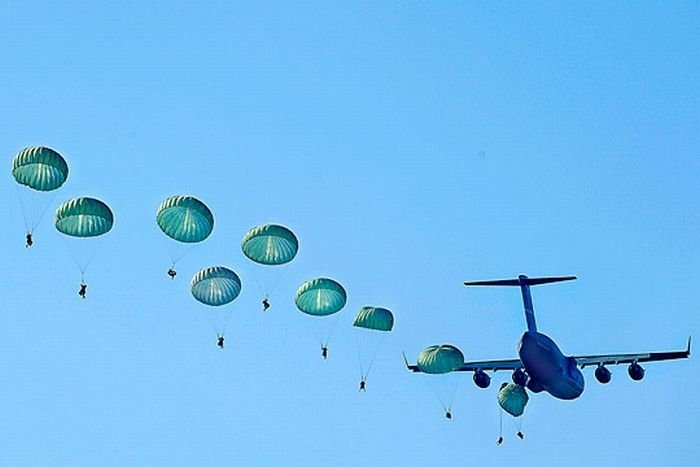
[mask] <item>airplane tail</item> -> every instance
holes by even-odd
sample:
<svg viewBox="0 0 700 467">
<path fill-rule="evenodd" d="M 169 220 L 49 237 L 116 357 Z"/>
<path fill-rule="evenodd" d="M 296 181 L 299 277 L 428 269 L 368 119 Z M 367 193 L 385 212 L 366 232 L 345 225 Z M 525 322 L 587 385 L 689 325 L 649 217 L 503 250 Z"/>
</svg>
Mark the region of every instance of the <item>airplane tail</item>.
<svg viewBox="0 0 700 467">
<path fill-rule="evenodd" d="M 520 275 L 515 279 L 507 279 L 479 281 L 464 282 L 464 286 L 517 286 L 521 288 L 522 297 L 528 330 L 532 332 L 537 332 L 536 321 L 535 322 L 534 311 L 530 290 L 530 286 L 567 281 L 575 280 L 576 276 L 540 277 L 534 278 L 530 278 L 525 275 Z"/>
<path fill-rule="evenodd" d="M 578 278 L 574 276 L 544 277 L 535 278 L 531 278 L 522 275 L 515 279 L 492 280 L 464 282 L 464 286 L 516 286 L 527 285 L 529 286 L 574 280 Z"/>
</svg>

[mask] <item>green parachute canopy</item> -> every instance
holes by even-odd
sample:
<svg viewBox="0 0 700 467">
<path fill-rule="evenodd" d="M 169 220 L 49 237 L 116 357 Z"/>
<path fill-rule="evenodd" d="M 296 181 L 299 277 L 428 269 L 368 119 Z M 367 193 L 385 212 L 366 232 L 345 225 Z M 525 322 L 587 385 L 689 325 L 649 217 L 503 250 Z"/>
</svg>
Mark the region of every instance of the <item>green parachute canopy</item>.
<svg viewBox="0 0 700 467">
<path fill-rule="evenodd" d="M 387 309 L 379 307 L 364 306 L 358 313 L 354 321 L 353 326 L 370 330 L 385 331 L 391 331 L 394 323 L 394 318 L 392 313 Z"/>
<path fill-rule="evenodd" d="M 220 306 L 231 302 L 237 298 L 240 293 L 242 285 L 239 277 L 234 271 L 222 266 L 214 266 L 202 269 L 193 276 L 191 283 L 191 292 L 194 298 L 200 302 L 212 306 Z"/>
<path fill-rule="evenodd" d="M 106 204 L 100 200 L 88 197 L 81 197 L 68 200 L 57 208 L 55 215 L 55 226 L 57 230 L 66 235 L 79 238 L 88 237 L 93 237 L 105 234 L 112 228 L 114 221 L 114 217 L 112 212 Z"/>
<path fill-rule="evenodd" d="M 506 384 L 504 383 L 498 394 L 498 403 L 506 412 L 515 417 L 521 416 L 524 412 L 525 407 L 528 403 L 529 397 L 524 387 L 513 383 Z"/>
<path fill-rule="evenodd" d="M 158 225 L 165 234 L 177 241 L 185 243 L 195 243 L 203 241 L 211 234 L 214 224 L 214 218 L 212 213 L 208 207 L 199 200 L 191 196 L 182 196 L 176 195 L 169 198 L 162 202 L 157 211 L 156 218 Z"/>
<path fill-rule="evenodd" d="M 255 227 L 248 232 L 244 237 L 242 241 L 242 249 L 244 254 L 253 261 L 265 265 L 281 265 L 292 261 L 296 255 L 299 247 L 298 240 L 292 231 L 282 225 L 268 224 Z"/>
<path fill-rule="evenodd" d="M 16 155 L 12 162 L 12 175 L 18 183 L 38 191 L 51 191 L 56 189 L 63 185 L 67 179 L 69 171 L 68 166 L 65 160 L 59 153 L 52 149 L 41 146 L 36 146 L 23 149 Z"/>
<path fill-rule="evenodd" d="M 299 310 L 307 314 L 315 316 L 324 316 L 333 314 L 339 311 L 345 306 L 347 298 L 346 292 L 340 283 L 328 278 L 318 278 L 307 281 L 298 288 L 295 297 L 295 302 Z"/>
<path fill-rule="evenodd" d="M 435 345 L 428 347 L 422 351 L 417 360 L 417 366 L 421 372 L 432 374 L 445 374 L 459 369 L 464 364 L 464 355 L 456 346 L 447 345 Z"/>
</svg>

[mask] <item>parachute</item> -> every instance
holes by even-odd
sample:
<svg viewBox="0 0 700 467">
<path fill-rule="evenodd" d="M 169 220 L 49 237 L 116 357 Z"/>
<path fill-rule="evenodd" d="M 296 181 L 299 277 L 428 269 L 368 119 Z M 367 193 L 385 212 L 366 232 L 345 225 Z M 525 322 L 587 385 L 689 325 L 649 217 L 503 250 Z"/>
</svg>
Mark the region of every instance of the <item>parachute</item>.
<svg viewBox="0 0 700 467">
<path fill-rule="evenodd" d="M 65 159 L 56 151 L 47 147 L 38 146 L 24 148 L 16 155 L 12 162 L 12 175 L 18 183 L 38 191 L 52 191 L 62 186 L 68 178 L 69 169 Z"/>
<path fill-rule="evenodd" d="M 196 300 L 204 304 L 211 306 L 220 306 L 231 302 L 237 298 L 240 293 L 242 285 L 239 277 L 234 271 L 222 266 L 213 266 L 201 270 L 194 275 L 191 282 L 191 293 Z"/>
<path fill-rule="evenodd" d="M 191 295 L 199 302 L 212 307 L 220 307 L 232 302 L 239 296 L 242 286 L 239 276 L 232 270 L 222 266 L 214 266 L 205 268 L 194 274 L 191 283 Z M 217 309 L 207 313 L 207 317 L 212 327 L 219 337 L 223 337 L 231 317 L 231 310 Z"/>
<path fill-rule="evenodd" d="M 293 260 L 298 252 L 299 244 L 297 239 L 293 232 L 284 226 L 273 224 L 269 224 L 256 227 L 247 232 L 242 241 L 242 250 L 246 257 L 257 263 L 265 265 L 280 265 L 285 264 Z"/>
<path fill-rule="evenodd" d="M 165 235 L 179 243 L 189 245 L 201 242 L 208 238 L 213 231 L 214 219 L 212 212 L 203 202 L 191 196 L 174 195 L 168 198 L 161 203 L 156 213 L 156 222 Z M 174 279 L 177 273 L 173 267 L 190 249 L 181 249 L 177 252 L 173 251 L 169 244 L 168 248 L 171 261 L 171 267 L 168 271 L 169 276 Z"/>
<path fill-rule="evenodd" d="M 445 374 L 456 370 L 462 366 L 464 362 L 464 355 L 457 347 L 448 344 L 444 345 L 435 345 L 428 347 L 422 351 L 417 360 L 417 365 L 421 372 L 431 374 Z"/>
<path fill-rule="evenodd" d="M 27 246 L 31 246 L 31 235 L 43 217 L 53 197 L 45 194 L 59 188 L 66 182 L 69 172 L 68 166 L 64 158 L 56 151 L 47 147 L 40 146 L 26 147 L 18 152 L 12 162 L 12 175 L 18 184 L 18 195 L 27 234 Z M 28 188 L 28 190 L 20 190 L 20 185 Z"/>
<path fill-rule="evenodd" d="M 346 305 L 347 295 L 341 284 L 332 279 L 326 278 L 316 278 L 303 283 L 298 289 L 295 296 L 295 302 L 298 309 L 305 314 L 316 318 L 313 329 L 314 334 L 321 347 L 321 353 L 324 359 L 327 357 L 328 344 L 337 323 L 337 316 L 331 319 L 327 316 L 336 314 Z"/>
<path fill-rule="evenodd" d="M 103 202 L 95 198 L 83 197 L 71 199 L 59 206 L 55 214 L 55 226 L 58 231 L 68 236 L 82 238 L 100 236 L 110 231 L 114 222 L 113 214 L 109 207 Z"/>
<path fill-rule="evenodd" d="M 365 381 L 374 363 L 375 359 L 380 347 L 388 333 L 393 329 L 394 319 L 392 312 L 385 308 L 368 306 L 364 306 L 358 313 L 355 318 L 353 325 L 356 331 L 355 335 L 361 376 L 361 382 Z"/>
<path fill-rule="evenodd" d="M 97 251 L 98 245 L 95 240 L 101 237 L 112 229 L 114 222 L 114 217 L 110 208 L 103 202 L 97 199 L 88 197 L 70 199 L 58 207 L 55 214 L 55 228 L 68 237 L 70 252 L 81 273 L 81 286 L 84 285 L 84 276 Z M 71 240 L 77 241 L 77 243 L 70 245 Z"/>
<path fill-rule="evenodd" d="M 268 224 L 255 227 L 246 233 L 241 244 L 242 251 L 247 258 L 258 264 L 266 266 L 283 266 L 291 262 L 296 256 L 299 246 L 298 240 L 294 233 L 286 227 L 275 224 Z M 264 274 L 272 277 L 262 280 L 254 270 L 253 275 L 263 296 L 264 311 L 270 307 L 269 298 L 278 284 L 286 268 L 282 270 Z"/>
<path fill-rule="evenodd" d="M 384 308 L 366 306 L 359 311 L 354 321 L 353 326 L 366 329 L 380 331 L 391 331 L 394 323 L 394 318 L 392 312 Z"/>
<path fill-rule="evenodd" d="M 342 285 L 332 279 L 326 278 L 316 278 L 308 281 L 302 284 L 298 289 L 295 296 L 295 302 L 298 309 L 304 313 L 309 315 L 321 317 L 337 313 L 345 306 L 347 298 L 346 293 Z"/>
<path fill-rule="evenodd" d="M 185 243 L 197 243 L 203 241 L 211 234 L 214 224 L 213 214 L 207 206 L 199 200 L 191 196 L 182 196 L 176 195 L 170 197 L 161 203 L 156 214 L 156 221 L 163 232 L 169 237 L 177 241 Z"/>
<path fill-rule="evenodd" d="M 451 409 L 456 393 L 460 375 L 455 370 L 459 369 L 464 363 L 464 355 L 457 347 L 447 344 L 442 345 L 433 345 L 426 348 L 422 351 L 417 360 L 417 365 L 420 371 L 427 374 L 428 380 L 435 395 L 445 412 L 445 416 L 449 419 L 452 419 Z"/>
<path fill-rule="evenodd" d="M 524 412 L 525 407 L 528 403 L 529 397 L 524 387 L 513 383 L 503 385 L 498 394 L 498 402 L 502 409 L 514 417 L 520 417 Z"/>
</svg>

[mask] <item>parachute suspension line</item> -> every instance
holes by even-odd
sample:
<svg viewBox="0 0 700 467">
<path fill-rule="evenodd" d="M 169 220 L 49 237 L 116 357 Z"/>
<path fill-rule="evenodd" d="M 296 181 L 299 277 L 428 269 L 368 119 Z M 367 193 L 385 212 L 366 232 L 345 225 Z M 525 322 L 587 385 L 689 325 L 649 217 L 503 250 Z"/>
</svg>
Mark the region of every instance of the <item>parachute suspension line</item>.
<svg viewBox="0 0 700 467">
<path fill-rule="evenodd" d="M 499 437 L 497 443 L 498 444 L 500 445 L 503 441 L 503 409 L 499 407 Z"/>
<path fill-rule="evenodd" d="M 245 267 L 254 279 L 259 290 L 261 295 L 265 298 L 269 297 L 268 296 L 265 292 L 265 291 L 257 275 L 252 267 L 249 263 L 248 261 L 244 261 Z"/>
<path fill-rule="evenodd" d="M 26 211 L 26 207 L 23 199 L 22 198 L 21 190 L 19 185 L 16 185 L 17 194 L 24 223 L 27 233 L 33 233 L 33 229 L 30 229 L 29 223 L 27 217 Z"/>
<path fill-rule="evenodd" d="M 57 193 L 58 192 L 54 191 L 51 196 L 50 200 L 46 203 L 44 205 L 40 212 L 38 218 L 34 224 L 33 224 L 29 233 L 33 233 L 34 231 L 40 223 L 43 218 L 48 210 L 49 205 L 53 202 L 56 197 Z"/>
<path fill-rule="evenodd" d="M 382 346 L 386 338 L 387 334 L 383 332 L 383 334 L 380 338 L 378 343 L 372 354 L 372 356 L 365 375 L 364 374 L 365 378 L 368 376 L 373 366 L 380 349 Z"/>
<path fill-rule="evenodd" d="M 362 355 L 360 347 L 360 340 L 358 335 L 356 332 L 355 337 L 357 354 L 359 367 L 361 376 L 361 380 L 365 380 L 366 376 L 367 376 L 364 371 L 362 361 Z"/>
<path fill-rule="evenodd" d="M 290 263 L 285 263 L 287 264 L 282 265 L 281 272 L 277 274 L 277 277 L 275 281 L 270 289 L 268 293 L 265 294 L 266 298 L 272 295 L 277 287 L 281 281 L 287 270 Z"/>
</svg>

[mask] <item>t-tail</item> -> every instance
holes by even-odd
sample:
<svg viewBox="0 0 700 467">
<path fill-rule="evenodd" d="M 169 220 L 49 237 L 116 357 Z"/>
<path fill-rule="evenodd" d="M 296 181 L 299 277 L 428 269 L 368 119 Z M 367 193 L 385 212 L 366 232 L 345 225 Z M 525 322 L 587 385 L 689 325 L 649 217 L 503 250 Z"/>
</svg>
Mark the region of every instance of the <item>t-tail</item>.
<svg viewBox="0 0 700 467">
<path fill-rule="evenodd" d="M 534 310 L 530 290 L 530 286 L 566 281 L 575 280 L 577 276 L 544 277 L 530 278 L 525 275 L 520 275 L 515 279 L 492 280 L 465 282 L 464 286 L 519 286 L 521 290 L 528 331 L 533 332 L 537 332 Z"/>
</svg>

